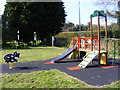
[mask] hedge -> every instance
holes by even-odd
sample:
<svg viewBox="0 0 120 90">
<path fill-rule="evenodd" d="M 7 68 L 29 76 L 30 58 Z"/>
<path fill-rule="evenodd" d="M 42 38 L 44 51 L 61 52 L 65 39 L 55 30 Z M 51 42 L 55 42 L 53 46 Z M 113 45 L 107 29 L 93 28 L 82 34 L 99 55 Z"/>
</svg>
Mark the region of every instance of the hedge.
<svg viewBox="0 0 120 90">
<path fill-rule="evenodd" d="M 78 31 L 74 32 L 62 32 L 56 35 L 55 38 L 55 45 L 58 46 L 67 46 L 68 47 L 71 42 L 72 38 L 73 37 L 77 36 L 78 38 L 80 36 L 80 32 Z M 120 31 L 116 30 L 112 31 L 108 31 L 108 37 L 111 38 L 120 38 Z M 90 37 L 90 31 L 81 31 L 81 36 Z M 93 34 L 94 37 L 97 37 L 98 36 L 98 32 L 96 31 L 94 31 Z M 105 35 L 105 31 L 101 31 L 101 37 Z"/>
<path fill-rule="evenodd" d="M 63 32 L 55 36 L 55 46 L 69 46 L 70 43 L 72 38 L 73 37 L 77 36 L 78 38 L 79 34 L 78 32 Z"/>
</svg>

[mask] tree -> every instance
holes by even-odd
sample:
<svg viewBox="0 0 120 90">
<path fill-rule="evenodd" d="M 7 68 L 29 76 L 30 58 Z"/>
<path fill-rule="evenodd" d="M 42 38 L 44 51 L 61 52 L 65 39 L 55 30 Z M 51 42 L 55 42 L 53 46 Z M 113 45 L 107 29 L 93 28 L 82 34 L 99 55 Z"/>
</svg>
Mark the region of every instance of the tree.
<svg viewBox="0 0 120 90">
<path fill-rule="evenodd" d="M 5 32 L 5 30 L 8 26 L 8 29 L 7 29 L 12 37 L 11 41 L 12 40 L 15 39 L 17 35 L 16 34 L 16 33 L 19 29 L 20 33 L 20 39 L 26 42 L 33 40 L 34 33 L 32 32 L 36 32 L 38 37 L 38 39 L 42 40 L 51 38 L 51 36 L 58 34 L 60 32 L 61 32 L 63 25 L 65 21 L 65 14 L 63 2 L 30 2 L 8 2 L 5 7 L 5 11 L 3 17 L 3 25 L 4 27 L 3 32 Z M 7 26 L 6 23 L 6 22 L 8 22 Z M 10 40 L 9 38 L 8 40 Z"/>
<path fill-rule="evenodd" d="M 81 24 L 81 31 L 89 31 L 89 25 L 87 25 Z M 76 24 L 74 31 L 79 31 L 79 26 L 80 25 Z"/>
<path fill-rule="evenodd" d="M 119 26 L 120 29 L 120 1 L 118 0 L 97 0 L 97 5 L 99 5 L 103 7 L 105 9 L 106 9 L 108 15 L 113 18 L 117 18 L 117 22 Z M 111 8 L 111 6 L 112 6 L 112 7 Z"/>
<path fill-rule="evenodd" d="M 79 24 L 76 24 L 75 27 L 75 31 L 79 31 Z"/>
<path fill-rule="evenodd" d="M 29 37 L 30 41 L 32 38 L 30 34 L 31 34 L 32 30 L 29 30 L 30 31 L 29 32 L 26 33 L 26 31 L 28 31 L 28 29 L 31 27 L 28 27 L 28 21 L 26 20 L 29 13 L 27 12 L 29 12 L 26 8 L 29 4 L 29 3 L 13 2 L 8 2 L 5 6 L 5 10 L 3 15 L 2 16 L 3 31 L 2 35 L 3 33 L 3 41 L 9 40 L 9 41 L 18 39 L 16 38 L 17 36 L 17 32 L 19 29 L 20 33 L 20 38 L 25 40 L 26 41 L 27 41 Z M 24 37 L 22 37 L 24 32 L 25 33 Z M 24 39 L 25 38 L 27 39 Z"/>
<path fill-rule="evenodd" d="M 73 31 L 74 29 L 74 23 L 70 22 L 66 23 L 65 22 L 63 29 L 63 31 Z"/>
<path fill-rule="evenodd" d="M 118 24 L 117 23 L 113 23 L 109 25 L 108 28 L 110 30 L 115 31 L 119 30 Z"/>
<path fill-rule="evenodd" d="M 31 3 L 30 7 L 29 8 L 31 11 L 32 12 L 29 17 L 30 17 L 29 21 L 32 25 L 34 23 L 31 28 L 35 30 L 37 32 L 38 36 L 38 38 L 43 40 L 44 39 L 55 35 L 59 33 L 60 32 L 61 32 L 63 26 L 65 21 L 65 15 L 66 17 L 64 9 L 63 4 L 62 2 L 52 2 L 50 3 Z M 37 6 L 41 9 L 36 9 L 38 8 L 35 6 Z M 37 13 L 38 11 L 39 13 L 34 15 L 34 13 Z"/>
</svg>

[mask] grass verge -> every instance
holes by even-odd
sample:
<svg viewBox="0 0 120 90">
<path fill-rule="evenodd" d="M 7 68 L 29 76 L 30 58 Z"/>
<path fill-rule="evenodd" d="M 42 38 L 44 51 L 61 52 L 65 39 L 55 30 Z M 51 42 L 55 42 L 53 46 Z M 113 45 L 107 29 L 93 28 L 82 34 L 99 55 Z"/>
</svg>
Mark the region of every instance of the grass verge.
<svg viewBox="0 0 120 90">
<path fill-rule="evenodd" d="M 2 88 L 92 88 L 92 86 L 88 85 L 85 83 L 77 79 L 70 76 L 65 73 L 59 71 L 55 69 L 51 69 L 53 70 L 45 71 L 41 71 L 28 73 L 20 74 L 22 73 L 18 74 L 6 75 L 2 77 L 0 77 L 1 82 L 0 83 L 2 83 Z"/>
<path fill-rule="evenodd" d="M 19 62 L 36 61 L 34 60 L 43 60 L 51 58 L 56 57 L 60 55 L 66 51 L 67 49 L 66 48 L 52 47 L 31 47 L 27 49 L 2 49 L 4 50 L 0 51 L 0 54 L 2 51 L 2 60 L 0 60 L 0 63 L 5 63 L 3 58 L 5 58 L 3 57 L 7 54 L 11 54 L 15 51 L 21 52 L 19 53 L 21 54 L 20 57 Z"/>
<path fill-rule="evenodd" d="M 50 69 L 52 70 L 44 71 L 39 71 L 28 73 L 23 73 L 13 74 L 9 74 L 1 75 L 0 78 L 0 82 L 1 88 L 99 88 L 105 90 L 102 88 L 111 88 L 115 89 L 120 88 L 120 80 L 112 83 L 109 85 L 105 85 L 100 87 L 94 86 L 89 85 L 84 82 L 81 81 L 73 77 L 68 75 L 68 74 L 61 72 L 60 71 L 55 69 Z"/>
<path fill-rule="evenodd" d="M 109 85 L 106 85 L 102 87 L 104 88 L 119 88 L 120 90 L 120 80 L 119 80 L 115 82 L 114 82 Z"/>
</svg>

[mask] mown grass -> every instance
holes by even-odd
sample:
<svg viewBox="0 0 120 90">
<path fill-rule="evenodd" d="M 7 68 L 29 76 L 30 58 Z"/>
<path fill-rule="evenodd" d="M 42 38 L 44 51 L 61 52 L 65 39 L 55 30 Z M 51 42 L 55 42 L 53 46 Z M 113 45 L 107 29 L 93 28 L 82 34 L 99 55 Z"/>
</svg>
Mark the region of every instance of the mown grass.
<svg viewBox="0 0 120 90">
<path fill-rule="evenodd" d="M 91 88 L 93 87 L 77 79 L 70 76 L 65 73 L 59 71 L 55 69 L 51 69 L 53 70 L 45 71 L 41 71 L 29 73 L 20 74 L 22 73 L 17 74 L 7 75 L 6 75 L 2 77 L 0 77 L 0 81 L 1 79 L 0 83 L 2 83 L 2 88 Z"/>
<path fill-rule="evenodd" d="M 19 62 L 36 61 L 34 60 L 43 60 L 55 57 L 60 55 L 66 51 L 67 49 L 66 48 L 52 47 L 30 47 L 27 49 L 2 49 L 2 51 L 0 51 L 1 54 L 2 52 L 2 60 L 1 58 L 0 63 L 5 63 L 3 58 L 5 58 L 3 57 L 7 54 L 11 54 L 15 51 L 21 52 L 19 53 L 21 54 L 20 57 Z"/>
<path fill-rule="evenodd" d="M 120 90 L 120 80 L 119 80 L 115 82 L 114 82 L 109 85 L 106 85 L 102 87 L 104 88 L 119 88 Z"/>
<path fill-rule="evenodd" d="M 12 74 L 5 75 L 0 77 L 0 87 L 2 83 L 2 88 L 120 88 L 120 80 L 109 85 L 107 85 L 100 87 L 91 86 L 83 82 L 68 75 L 64 73 L 54 69 L 53 70 L 45 71 L 41 71 L 29 73 L 24 73 L 14 74 L 10 75 Z M 9 53 L 13 53 L 15 51 L 19 51 L 21 54 L 21 58 L 20 56 L 19 62 L 31 61 L 38 60 L 43 60 L 54 57 L 61 55 L 62 53 L 66 51 L 66 49 L 65 48 L 61 48 L 55 47 L 54 48 L 50 47 L 31 47 L 27 49 L 3 49 L 0 53 L 2 53 L 2 61 L 0 61 L 0 63 L 4 63 L 3 56 Z"/>
<path fill-rule="evenodd" d="M 61 72 L 55 69 L 50 69 L 52 70 L 44 71 L 40 71 L 28 73 L 11 74 L 7 74 L 2 76 L 0 76 L 0 82 L 1 88 L 120 88 L 120 80 L 116 82 L 113 82 L 112 84 L 99 87 L 97 86 L 93 86 L 86 84 L 86 83 L 79 80 L 73 77 L 68 75 L 68 74 Z"/>
</svg>

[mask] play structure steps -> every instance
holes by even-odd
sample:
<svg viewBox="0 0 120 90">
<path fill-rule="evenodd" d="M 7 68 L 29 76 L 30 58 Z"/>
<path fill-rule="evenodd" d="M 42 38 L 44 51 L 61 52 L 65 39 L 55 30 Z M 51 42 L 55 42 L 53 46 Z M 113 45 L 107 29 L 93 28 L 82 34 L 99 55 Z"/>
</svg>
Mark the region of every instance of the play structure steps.
<svg viewBox="0 0 120 90">
<path fill-rule="evenodd" d="M 98 51 L 93 51 L 91 52 L 86 54 L 83 58 L 83 61 L 77 66 L 84 68 L 93 60 L 98 53 Z"/>
</svg>

